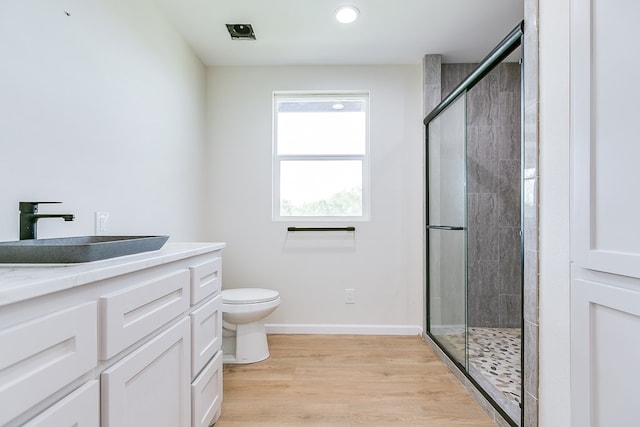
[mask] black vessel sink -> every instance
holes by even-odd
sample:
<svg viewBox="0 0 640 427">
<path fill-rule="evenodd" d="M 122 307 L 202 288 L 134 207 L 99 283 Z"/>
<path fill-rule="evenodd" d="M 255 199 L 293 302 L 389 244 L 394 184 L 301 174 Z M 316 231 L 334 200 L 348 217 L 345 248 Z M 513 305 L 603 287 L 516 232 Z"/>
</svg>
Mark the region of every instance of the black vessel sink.
<svg viewBox="0 0 640 427">
<path fill-rule="evenodd" d="M 0 242 L 0 263 L 81 263 L 158 250 L 165 244 L 170 236 L 81 236 L 75 237 L 25 240 L 5 242 Z"/>
</svg>

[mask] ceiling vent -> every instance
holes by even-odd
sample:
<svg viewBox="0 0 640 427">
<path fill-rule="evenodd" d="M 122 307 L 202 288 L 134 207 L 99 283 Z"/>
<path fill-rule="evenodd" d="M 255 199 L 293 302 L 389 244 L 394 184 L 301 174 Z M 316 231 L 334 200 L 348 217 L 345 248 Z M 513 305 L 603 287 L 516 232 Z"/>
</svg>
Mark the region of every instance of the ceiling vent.
<svg viewBox="0 0 640 427">
<path fill-rule="evenodd" d="M 256 38 L 251 24 L 226 24 L 226 26 L 230 35 L 233 40 L 255 40 Z"/>
</svg>

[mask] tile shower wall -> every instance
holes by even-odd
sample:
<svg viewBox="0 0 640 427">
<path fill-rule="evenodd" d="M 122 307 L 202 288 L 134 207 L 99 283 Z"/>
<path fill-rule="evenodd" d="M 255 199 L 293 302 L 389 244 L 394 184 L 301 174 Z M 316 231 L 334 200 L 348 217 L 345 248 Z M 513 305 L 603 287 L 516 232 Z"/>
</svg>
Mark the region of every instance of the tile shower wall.
<svg viewBox="0 0 640 427">
<path fill-rule="evenodd" d="M 520 218 L 521 206 L 520 65 L 516 63 L 501 63 L 468 92 L 467 103 L 467 164 L 468 244 L 468 326 L 473 327 L 521 327 L 522 307 Z M 475 69 L 476 64 L 442 64 L 442 98 Z"/>
</svg>

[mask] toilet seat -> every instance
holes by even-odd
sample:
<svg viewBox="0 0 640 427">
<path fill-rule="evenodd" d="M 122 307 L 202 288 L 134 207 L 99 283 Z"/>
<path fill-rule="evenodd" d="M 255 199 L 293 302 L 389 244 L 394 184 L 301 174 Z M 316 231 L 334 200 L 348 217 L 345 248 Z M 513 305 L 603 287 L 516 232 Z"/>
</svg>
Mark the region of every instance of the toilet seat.
<svg viewBox="0 0 640 427">
<path fill-rule="evenodd" d="M 276 300 L 279 296 L 279 292 L 270 289 L 252 288 L 240 288 L 236 289 L 222 290 L 222 302 L 225 304 L 253 304 L 267 302 Z"/>
</svg>

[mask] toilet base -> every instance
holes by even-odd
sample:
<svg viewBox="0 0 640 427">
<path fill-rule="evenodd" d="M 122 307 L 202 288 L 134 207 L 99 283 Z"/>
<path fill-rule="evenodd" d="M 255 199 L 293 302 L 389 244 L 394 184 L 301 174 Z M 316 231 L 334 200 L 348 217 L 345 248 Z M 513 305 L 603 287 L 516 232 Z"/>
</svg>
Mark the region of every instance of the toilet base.
<svg viewBox="0 0 640 427">
<path fill-rule="evenodd" d="M 223 329 L 223 340 L 222 344 L 223 354 L 223 363 L 230 364 L 245 364 L 254 363 L 265 360 L 270 356 L 265 328 L 263 322 L 253 322 L 255 323 L 241 324 L 234 325 L 236 330 L 234 331 L 227 329 Z"/>
</svg>

